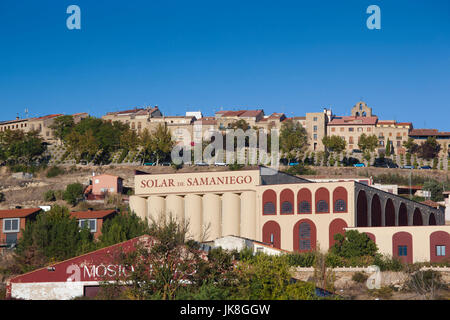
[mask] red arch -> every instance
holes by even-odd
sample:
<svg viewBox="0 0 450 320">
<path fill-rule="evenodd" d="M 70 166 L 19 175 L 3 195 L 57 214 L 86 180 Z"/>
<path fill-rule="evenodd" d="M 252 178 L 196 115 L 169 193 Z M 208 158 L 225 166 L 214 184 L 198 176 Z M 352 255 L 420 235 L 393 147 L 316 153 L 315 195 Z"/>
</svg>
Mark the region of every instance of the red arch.
<svg viewBox="0 0 450 320">
<path fill-rule="evenodd" d="M 280 194 L 280 214 L 294 214 L 295 207 L 294 206 L 294 192 L 290 189 L 284 189 Z M 290 213 L 282 213 L 281 208 L 282 204 L 286 201 L 290 203 L 292 208 L 292 212 Z"/>
<path fill-rule="evenodd" d="M 311 251 L 315 250 L 316 248 L 317 234 L 316 227 L 314 223 L 314 222 L 309 219 L 301 219 L 294 225 L 293 232 L 293 250 L 299 252 L 305 252 L 309 250 L 300 250 L 299 247 L 300 236 L 299 235 L 299 227 L 301 223 L 305 222 L 309 223 L 309 224 L 311 228 Z"/>
<path fill-rule="evenodd" d="M 367 232 L 364 233 L 372 240 L 372 241 L 376 243 L 376 238 L 374 234 Z"/>
<path fill-rule="evenodd" d="M 316 209 L 315 213 L 318 214 L 323 214 L 330 213 L 330 194 L 327 188 L 321 187 L 322 188 L 317 189 L 315 193 L 315 209 Z M 326 202 L 328 206 L 328 211 L 324 212 L 317 212 L 317 206 L 320 200 L 322 200 Z"/>
<path fill-rule="evenodd" d="M 347 213 L 348 211 L 348 195 L 347 190 L 343 187 L 338 187 L 334 189 L 333 193 L 333 212 L 338 213 Z M 337 212 L 334 211 L 335 209 L 336 201 L 339 200 L 344 200 L 345 202 L 345 211 L 341 211 Z"/>
<path fill-rule="evenodd" d="M 266 203 L 271 202 L 272 202 L 275 208 L 275 216 L 277 213 L 277 196 L 275 191 L 271 189 L 268 189 L 264 191 L 262 199 L 263 199 L 262 202 L 263 215 L 265 214 L 264 211 L 264 207 Z"/>
<path fill-rule="evenodd" d="M 436 231 L 430 234 L 430 262 L 440 262 L 443 260 L 449 260 L 450 258 L 450 235 L 448 232 L 442 231 Z M 441 245 L 445 246 L 445 256 L 437 256 L 436 253 L 436 246 L 439 246 L 437 245 Z"/>
<path fill-rule="evenodd" d="M 393 235 L 392 241 L 393 247 L 393 256 L 400 259 L 403 263 L 412 263 L 413 261 L 413 255 L 412 236 L 410 233 L 406 232 L 398 232 Z M 407 255 L 405 256 L 399 256 L 398 253 L 398 247 L 401 246 L 407 246 Z"/>
<path fill-rule="evenodd" d="M 270 220 L 265 223 L 262 230 L 262 236 L 263 242 L 270 243 L 272 243 L 274 247 L 280 249 L 281 247 L 281 230 L 279 225 L 277 222 Z M 273 233 L 273 244 L 271 241 L 271 236 Z"/>
<path fill-rule="evenodd" d="M 346 233 L 345 232 L 344 228 L 347 228 L 348 226 L 346 222 L 342 219 L 335 219 L 330 223 L 329 228 L 329 248 L 331 248 L 334 244 L 335 243 L 334 236 L 335 235 L 339 233 L 342 234 Z"/>
<path fill-rule="evenodd" d="M 365 191 L 361 190 L 358 194 L 357 199 L 357 213 L 356 217 L 357 227 L 367 227 L 368 223 L 368 206 L 367 199 Z"/>
<path fill-rule="evenodd" d="M 310 190 L 306 188 L 303 188 L 299 190 L 297 196 L 297 212 L 298 214 L 311 214 L 312 212 L 312 194 Z M 309 212 L 301 213 L 300 213 L 299 206 L 300 205 L 302 201 L 307 201 L 309 204 L 310 209 Z"/>
</svg>

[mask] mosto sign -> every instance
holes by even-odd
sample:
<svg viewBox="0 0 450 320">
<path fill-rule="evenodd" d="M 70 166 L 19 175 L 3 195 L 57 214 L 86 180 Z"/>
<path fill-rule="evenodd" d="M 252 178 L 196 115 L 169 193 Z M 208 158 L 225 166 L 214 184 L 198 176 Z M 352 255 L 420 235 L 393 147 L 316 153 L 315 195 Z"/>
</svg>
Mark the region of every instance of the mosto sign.
<svg viewBox="0 0 450 320">
<path fill-rule="evenodd" d="M 213 191 L 218 191 L 245 190 L 259 184 L 259 170 L 251 170 L 253 171 L 225 172 L 206 172 L 179 174 L 169 175 L 171 174 L 157 175 L 139 175 L 135 176 L 135 185 L 136 195 L 167 193 L 183 193 Z"/>
</svg>

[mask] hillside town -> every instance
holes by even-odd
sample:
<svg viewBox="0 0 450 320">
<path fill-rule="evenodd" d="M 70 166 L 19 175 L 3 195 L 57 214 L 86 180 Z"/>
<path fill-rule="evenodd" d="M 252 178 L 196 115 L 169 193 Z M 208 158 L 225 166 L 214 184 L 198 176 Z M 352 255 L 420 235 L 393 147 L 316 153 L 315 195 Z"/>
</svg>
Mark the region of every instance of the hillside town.
<svg viewBox="0 0 450 320">
<path fill-rule="evenodd" d="M 281 288 L 287 299 L 422 299 L 450 297 L 446 285 L 450 280 L 450 133 L 427 128 L 415 129 L 412 123 L 379 119 L 365 102 L 359 101 L 349 111 L 350 115 L 334 115 L 331 109 L 290 117 L 282 113 L 265 114 L 262 109 L 220 110 L 213 116 L 203 116 L 201 111 L 186 112 L 184 116 L 167 116 L 156 106 L 109 112 L 98 119 L 86 113 L 48 115 L 0 122 L 0 221 L 0 274 L 3 281 L 4 299 L 126 299 L 125 291 L 129 297 L 171 299 L 198 298 L 202 290 L 210 290 L 224 280 L 217 293 L 221 299 L 227 298 L 226 292 L 233 292 L 232 299 L 258 299 L 260 293 L 249 292 L 235 284 L 244 281 L 233 271 L 247 264 L 263 267 L 279 263 L 295 283 Z M 280 166 L 232 162 L 217 158 L 176 164 L 170 159 L 174 145 L 191 147 L 203 137 L 208 143 L 213 135 L 226 137 L 230 130 L 280 131 Z M 168 246 L 184 270 L 151 270 L 134 278 L 140 264 L 135 255 L 144 254 L 150 266 L 156 262 L 175 263 L 160 251 Z M 172 287 L 142 289 L 138 282 L 149 281 L 176 281 Z M 431 276 L 432 290 L 417 282 L 417 276 Z M 252 146 L 247 142 L 240 148 L 235 146 L 236 152 L 248 153 Z M 125 251 L 127 258 L 119 257 L 119 251 Z M 231 284 L 226 280 L 236 276 L 236 282 Z M 180 283 L 187 280 L 189 291 Z M 162 279 L 163 274 L 170 274 L 170 279 Z M 255 274 L 247 274 L 246 282 Z"/>
</svg>

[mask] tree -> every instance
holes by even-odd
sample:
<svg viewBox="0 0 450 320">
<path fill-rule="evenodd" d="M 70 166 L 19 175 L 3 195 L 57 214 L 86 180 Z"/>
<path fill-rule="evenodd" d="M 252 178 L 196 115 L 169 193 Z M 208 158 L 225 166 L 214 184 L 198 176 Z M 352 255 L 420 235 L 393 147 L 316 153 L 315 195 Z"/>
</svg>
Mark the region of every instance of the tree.
<svg viewBox="0 0 450 320">
<path fill-rule="evenodd" d="M 431 200 L 434 201 L 443 201 L 444 199 L 443 193 L 444 189 L 442 184 L 435 180 L 430 180 L 425 182 L 423 186 L 423 190 L 431 191 Z"/>
<path fill-rule="evenodd" d="M 156 163 L 159 164 L 159 161 L 164 160 L 171 153 L 174 142 L 172 139 L 172 136 L 166 124 L 158 124 L 157 128 L 151 133 L 146 129 L 143 130 L 140 137 L 140 144 L 144 151 L 144 161 L 150 155 L 154 155 L 156 159 Z"/>
<path fill-rule="evenodd" d="M 99 238 L 101 247 L 105 247 L 121 242 L 149 233 L 149 229 L 147 220 L 142 220 L 134 213 L 124 212 L 126 213 L 120 213 L 111 219 L 106 220 L 103 224 L 102 229 L 102 233 Z"/>
<path fill-rule="evenodd" d="M 430 160 L 436 158 L 438 155 L 440 151 L 441 145 L 436 141 L 436 137 L 428 137 L 426 141 L 422 143 L 421 144 L 418 149 L 418 153 L 419 157 L 426 160 Z"/>
<path fill-rule="evenodd" d="M 229 128 L 232 129 L 236 130 L 237 129 L 241 129 L 245 132 L 246 130 L 250 129 L 250 125 L 243 119 L 240 119 L 230 124 Z"/>
<path fill-rule="evenodd" d="M 406 149 L 408 154 L 415 154 L 418 150 L 419 145 L 415 143 L 413 138 L 408 138 L 408 140 L 404 142 L 403 141 L 403 145 Z"/>
<path fill-rule="evenodd" d="M 67 185 L 66 189 L 63 195 L 63 199 L 74 206 L 79 200 L 83 198 L 83 194 L 84 188 L 82 184 L 78 183 L 73 183 L 75 184 L 71 184 Z"/>
<path fill-rule="evenodd" d="M 391 149 L 391 142 L 389 138 L 388 138 L 386 143 L 385 154 L 386 156 L 390 156 L 392 154 Z"/>
<path fill-rule="evenodd" d="M 360 137 L 359 142 L 358 140 L 358 145 L 361 151 L 362 150 L 364 153 L 369 152 L 374 152 L 378 145 L 378 137 L 377 139 L 376 135 L 366 135 L 364 132 Z"/>
<path fill-rule="evenodd" d="M 54 136 L 60 140 L 62 142 L 64 139 L 71 131 L 75 125 L 73 116 L 69 115 L 65 115 L 63 116 L 57 117 L 49 127 L 53 130 Z"/>
<path fill-rule="evenodd" d="M 18 242 L 16 253 L 18 262 L 32 259 L 29 255 L 39 257 L 35 265 L 22 265 L 23 271 L 28 271 L 35 268 L 41 267 L 46 263 L 53 261 L 59 261 L 67 259 L 94 249 L 95 247 L 92 235 L 87 229 L 80 230 L 77 220 L 70 215 L 68 208 L 55 205 L 50 211 L 38 215 L 35 221 L 27 223 L 22 235 Z M 90 245 L 85 245 L 87 241 Z"/>
<path fill-rule="evenodd" d="M 0 156 L 4 160 L 11 164 L 23 164 L 28 166 L 40 158 L 46 149 L 42 139 L 37 131 L 33 131 L 25 132 L 21 130 L 7 130 L 0 135 Z"/>
<path fill-rule="evenodd" d="M 298 155 L 306 150 L 308 145 L 307 140 L 307 134 L 305 128 L 302 127 L 301 124 L 297 123 L 290 119 L 283 122 L 280 132 L 280 143 L 279 143 L 281 151 L 284 153 L 289 162 L 293 158 L 298 156 Z"/>
<path fill-rule="evenodd" d="M 345 258 L 349 258 L 365 256 L 375 256 L 378 249 L 376 244 L 364 233 L 360 233 L 356 230 L 345 231 L 344 235 L 338 233 L 334 236 L 335 244 L 331 248 L 331 252 L 341 257 Z"/>
<path fill-rule="evenodd" d="M 327 149 L 332 152 L 336 152 L 338 154 L 345 150 L 346 146 L 346 141 L 342 137 L 334 135 L 330 136 L 324 136 L 322 140 L 322 142 Z"/>
</svg>

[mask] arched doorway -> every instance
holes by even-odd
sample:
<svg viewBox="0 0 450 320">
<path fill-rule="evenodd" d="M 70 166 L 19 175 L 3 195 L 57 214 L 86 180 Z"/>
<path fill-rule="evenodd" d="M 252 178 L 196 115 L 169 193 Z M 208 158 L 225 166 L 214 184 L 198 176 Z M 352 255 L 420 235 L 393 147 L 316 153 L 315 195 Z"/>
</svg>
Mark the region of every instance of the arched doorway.
<svg viewBox="0 0 450 320">
<path fill-rule="evenodd" d="M 267 243 L 271 243 L 276 248 L 281 249 L 281 231 L 280 227 L 278 223 L 274 221 L 268 221 L 264 224 L 262 232 L 263 234 L 262 236 L 263 242 Z"/>
<path fill-rule="evenodd" d="M 393 241 L 392 239 L 393 247 L 393 256 L 399 259 L 404 263 L 413 263 L 413 256 L 412 237 L 410 233 L 406 232 L 398 232 L 393 235 Z"/>
<path fill-rule="evenodd" d="M 294 251 L 301 252 L 306 252 L 310 251 L 315 250 L 316 246 L 316 242 L 317 236 L 315 223 L 308 219 L 302 219 L 295 224 L 293 230 L 293 247 Z"/>
<path fill-rule="evenodd" d="M 374 227 L 380 227 L 382 223 L 381 218 L 382 213 L 380 200 L 378 196 L 379 195 L 374 195 L 372 199 L 371 208 L 371 226 Z"/>
<path fill-rule="evenodd" d="M 362 190 L 358 192 L 357 203 L 357 227 L 367 227 L 368 223 L 367 214 L 367 209 L 368 209 L 366 193 Z"/>
</svg>

